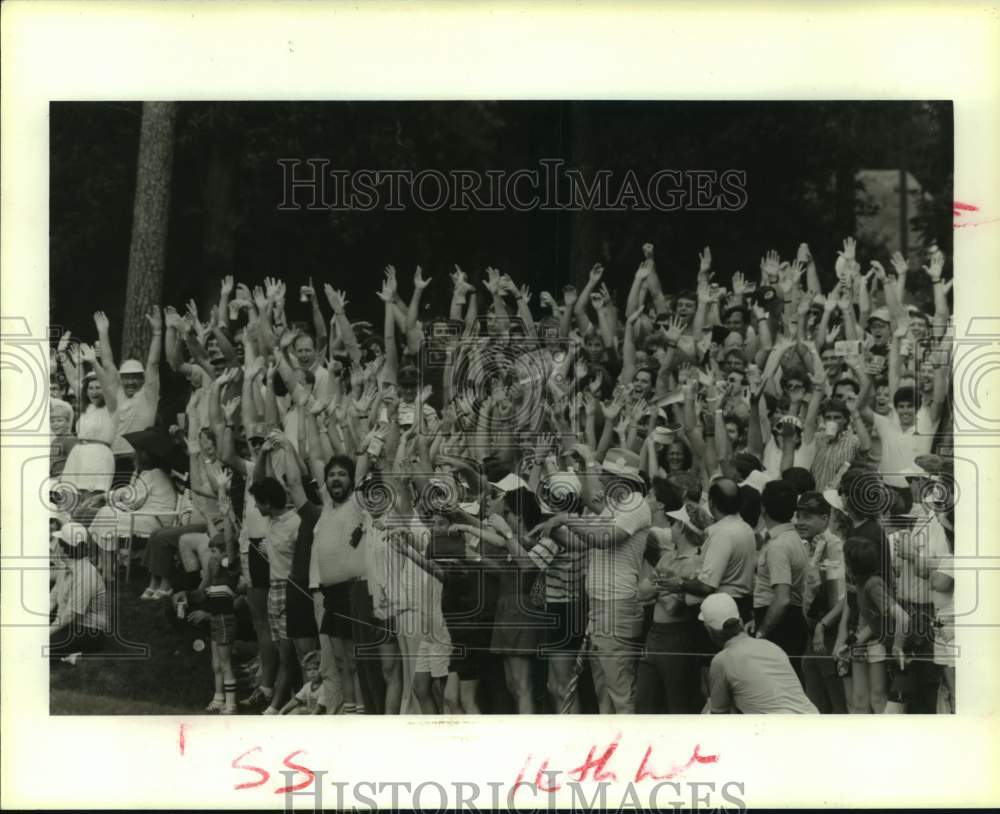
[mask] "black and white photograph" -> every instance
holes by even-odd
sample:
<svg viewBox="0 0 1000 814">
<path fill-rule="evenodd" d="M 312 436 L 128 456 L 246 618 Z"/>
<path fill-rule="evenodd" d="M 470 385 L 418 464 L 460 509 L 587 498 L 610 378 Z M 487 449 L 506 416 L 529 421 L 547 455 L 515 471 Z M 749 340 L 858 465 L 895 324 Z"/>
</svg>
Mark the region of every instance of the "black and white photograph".
<svg viewBox="0 0 1000 814">
<path fill-rule="evenodd" d="M 994 5 L 597 2 L 423 2 L 96 0 L 9 0 L 0 7 L 0 278 L 0 527 L 0 808 L 16 810 L 618 810 L 995 806 L 1000 702 L 1000 502 L 1000 401 L 1000 154 L 1000 18 Z"/>
<path fill-rule="evenodd" d="M 951 714 L 957 706 L 951 625 L 954 509 L 950 436 L 953 171 L 952 106 L 949 102 L 552 102 L 69 102 L 50 105 L 50 324 L 54 325 L 50 387 L 52 514 L 51 713 L 56 714 L 384 715 L 591 714 Z"/>
</svg>

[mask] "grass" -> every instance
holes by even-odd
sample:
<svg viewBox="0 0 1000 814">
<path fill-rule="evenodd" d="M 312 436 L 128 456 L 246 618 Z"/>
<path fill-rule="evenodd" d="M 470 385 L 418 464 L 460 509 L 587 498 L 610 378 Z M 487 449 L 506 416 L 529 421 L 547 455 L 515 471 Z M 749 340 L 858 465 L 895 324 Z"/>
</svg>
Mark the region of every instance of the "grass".
<svg viewBox="0 0 1000 814">
<path fill-rule="evenodd" d="M 125 585 L 122 579 L 122 593 L 118 598 L 120 639 L 98 657 L 78 660 L 76 666 L 62 663 L 53 664 L 50 673 L 50 715 L 187 715 L 200 713 L 212 697 L 214 688 L 209 641 L 205 634 L 206 648 L 201 652 L 195 652 L 191 644 L 198 635 L 188 627 L 172 624 L 168 616 L 167 600 L 160 602 L 138 600 L 143 585 Z M 148 655 L 135 655 L 137 643 L 148 646 Z"/>
</svg>

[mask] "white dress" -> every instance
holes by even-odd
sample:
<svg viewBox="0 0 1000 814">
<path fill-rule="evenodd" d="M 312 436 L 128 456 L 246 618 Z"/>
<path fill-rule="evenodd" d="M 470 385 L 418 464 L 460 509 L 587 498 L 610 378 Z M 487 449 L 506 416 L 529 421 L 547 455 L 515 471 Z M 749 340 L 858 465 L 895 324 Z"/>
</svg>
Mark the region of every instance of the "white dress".
<svg viewBox="0 0 1000 814">
<path fill-rule="evenodd" d="M 96 491 L 105 492 L 110 488 L 115 470 L 115 461 L 110 446 L 116 434 L 116 422 L 106 406 L 100 407 L 90 404 L 78 420 L 77 434 L 80 441 L 72 449 L 67 459 L 61 478 L 62 482 L 71 484 L 81 491 Z"/>
</svg>

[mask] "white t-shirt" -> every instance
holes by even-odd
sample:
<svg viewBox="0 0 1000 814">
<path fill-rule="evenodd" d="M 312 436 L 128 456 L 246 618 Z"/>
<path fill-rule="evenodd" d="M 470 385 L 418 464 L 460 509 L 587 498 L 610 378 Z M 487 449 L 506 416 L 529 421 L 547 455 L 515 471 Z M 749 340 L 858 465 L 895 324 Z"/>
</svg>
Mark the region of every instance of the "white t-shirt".
<svg viewBox="0 0 1000 814">
<path fill-rule="evenodd" d="M 652 517 L 648 502 L 635 493 L 636 500 L 630 505 L 614 509 L 608 507 L 599 515 L 590 515 L 601 525 L 595 524 L 594 534 L 608 533 L 607 524 L 628 534 L 628 538 L 620 544 L 603 547 L 593 547 L 589 549 L 586 588 L 588 594 L 592 599 L 605 600 L 630 599 L 635 597 L 645 548 Z"/>
<path fill-rule="evenodd" d="M 901 473 L 906 469 L 912 467 L 916 456 L 930 452 L 939 422 L 932 421 L 929 408 L 925 406 L 918 410 L 915 417 L 915 424 L 906 430 L 901 429 L 898 416 L 894 409 L 884 416 L 873 412 L 873 423 L 881 442 L 882 455 L 879 470 L 888 484 L 896 487 L 905 488 L 907 484 L 905 477 Z"/>
</svg>

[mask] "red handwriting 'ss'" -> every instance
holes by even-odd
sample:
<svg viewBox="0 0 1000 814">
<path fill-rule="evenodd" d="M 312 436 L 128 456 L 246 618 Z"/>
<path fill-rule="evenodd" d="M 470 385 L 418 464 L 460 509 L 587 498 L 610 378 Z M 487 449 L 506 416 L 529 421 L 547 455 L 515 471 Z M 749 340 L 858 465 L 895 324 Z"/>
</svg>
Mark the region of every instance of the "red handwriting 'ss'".
<svg viewBox="0 0 1000 814">
<path fill-rule="evenodd" d="M 235 785 L 233 789 L 238 790 L 259 787 L 267 783 L 271 776 L 270 772 L 258 766 L 242 762 L 246 757 L 254 752 L 261 751 L 261 747 L 257 746 L 244 752 L 235 758 L 232 763 L 232 768 L 256 773 L 259 779 Z M 291 770 L 307 775 L 306 779 L 296 784 L 282 787 L 275 789 L 275 794 L 284 794 L 300 790 L 310 785 L 315 780 L 315 773 L 307 767 L 293 762 L 293 758 L 305 752 L 300 749 L 286 755 L 281 764 Z"/>
</svg>

